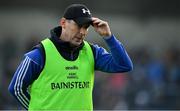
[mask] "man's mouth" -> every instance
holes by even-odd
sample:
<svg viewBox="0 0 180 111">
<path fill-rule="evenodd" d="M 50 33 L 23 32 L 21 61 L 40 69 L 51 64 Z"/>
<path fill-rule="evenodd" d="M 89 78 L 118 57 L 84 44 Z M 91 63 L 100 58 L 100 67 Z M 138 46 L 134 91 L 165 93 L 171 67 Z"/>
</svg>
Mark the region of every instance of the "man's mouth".
<svg viewBox="0 0 180 111">
<path fill-rule="evenodd" d="M 83 38 L 77 37 L 74 39 L 78 42 L 80 42 L 82 39 Z"/>
<path fill-rule="evenodd" d="M 81 37 L 76 36 L 75 38 L 79 40 L 81 40 L 83 38 Z"/>
</svg>

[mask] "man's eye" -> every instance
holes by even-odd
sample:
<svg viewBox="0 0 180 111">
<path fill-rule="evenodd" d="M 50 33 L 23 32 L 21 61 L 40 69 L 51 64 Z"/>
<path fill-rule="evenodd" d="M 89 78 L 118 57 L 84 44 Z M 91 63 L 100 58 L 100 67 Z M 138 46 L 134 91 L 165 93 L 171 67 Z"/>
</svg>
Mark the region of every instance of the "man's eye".
<svg viewBox="0 0 180 111">
<path fill-rule="evenodd" d="M 87 29 L 90 25 L 88 24 L 83 25 L 82 27 Z"/>
<path fill-rule="evenodd" d="M 79 28 L 83 28 L 87 29 L 90 25 L 91 24 L 86 24 L 84 25 L 78 25 Z"/>
<path fill-rule="evenodd" d="M 80 27 L 81 29 L 82 25 L 77 25 L 79 29 Z"/>
<path fill-rule="evenodd" d="M 91 25 L 88 24 L 84 26 L 86 27 L 84 28 L 87 28 Z"/>
</svg>

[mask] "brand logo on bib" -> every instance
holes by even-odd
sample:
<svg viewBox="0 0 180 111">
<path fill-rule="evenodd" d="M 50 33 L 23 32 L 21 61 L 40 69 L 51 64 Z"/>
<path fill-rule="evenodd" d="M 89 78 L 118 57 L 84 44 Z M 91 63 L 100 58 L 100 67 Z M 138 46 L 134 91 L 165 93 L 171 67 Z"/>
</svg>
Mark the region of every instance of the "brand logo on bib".
<svg viewBox="0 0 180 111">
<path fill-rule="evenodd" d="M 66 66 L 65 69 L 68 70 L 78 70 L 78 67 L 74 65 L 75 66 Z"/>
</svg>

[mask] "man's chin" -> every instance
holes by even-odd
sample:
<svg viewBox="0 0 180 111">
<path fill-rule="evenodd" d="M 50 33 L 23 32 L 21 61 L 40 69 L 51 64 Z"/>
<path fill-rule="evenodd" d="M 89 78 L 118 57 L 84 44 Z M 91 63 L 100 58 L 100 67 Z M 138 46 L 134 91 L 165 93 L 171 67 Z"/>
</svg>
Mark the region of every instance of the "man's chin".
<svg viewBox="0 0 180 111">
<path fill-rule="evenodd" d="M 77 42 L 71 43 L 71 46 L 74 47 L 81 46 L 79 45 L 83 42 L 78 41 L 80 42 Z"/>
</svg>

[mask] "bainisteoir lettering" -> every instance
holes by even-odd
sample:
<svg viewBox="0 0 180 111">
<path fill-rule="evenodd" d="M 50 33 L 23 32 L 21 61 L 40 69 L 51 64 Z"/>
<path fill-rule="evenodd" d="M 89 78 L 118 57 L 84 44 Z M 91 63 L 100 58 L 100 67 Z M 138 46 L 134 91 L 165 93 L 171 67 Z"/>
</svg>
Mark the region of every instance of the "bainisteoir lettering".
<svg viewBox="0 0 180 111">
<path fill-rule="evenodd" d="M 51 83 L 51 88 L 52 90 L 63 89 L 81 89 L 90 88 L 90 82 L 88 81 L 85 81 L 81 82 L 65 82 Z"/>
</svg>

